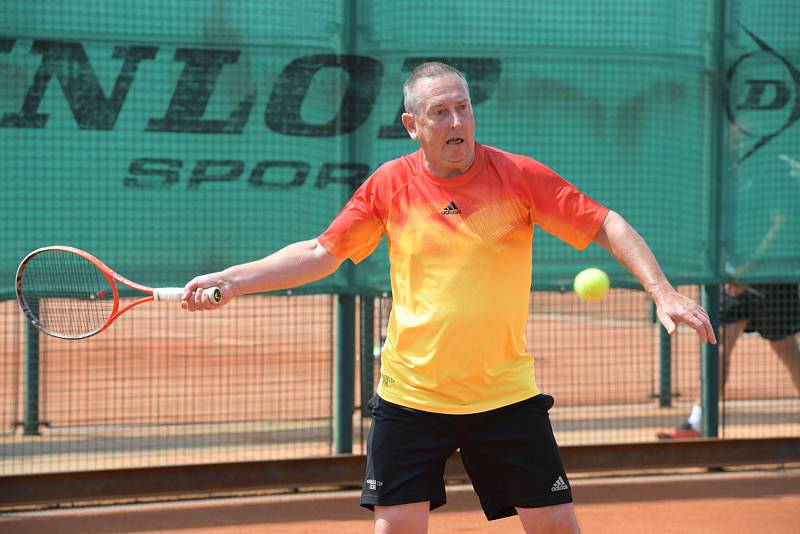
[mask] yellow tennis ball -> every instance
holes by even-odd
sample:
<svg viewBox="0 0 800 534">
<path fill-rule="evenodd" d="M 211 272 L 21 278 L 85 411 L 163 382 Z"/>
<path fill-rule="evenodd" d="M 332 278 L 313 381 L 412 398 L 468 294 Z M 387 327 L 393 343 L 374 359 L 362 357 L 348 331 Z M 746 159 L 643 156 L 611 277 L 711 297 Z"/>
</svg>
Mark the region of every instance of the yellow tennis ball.
<svg viewBox="0 0 800 534">
<path fill-rule="evenodd" d="M 602 270 L 595 268 L 587 268 L 576 275 L 574 282 L 574 290 L 581 298 L 587 301 L 597 301 L 603 299 L 608 293 L 610 286 L 610 281 L 608 275 Z"/>
</svg>

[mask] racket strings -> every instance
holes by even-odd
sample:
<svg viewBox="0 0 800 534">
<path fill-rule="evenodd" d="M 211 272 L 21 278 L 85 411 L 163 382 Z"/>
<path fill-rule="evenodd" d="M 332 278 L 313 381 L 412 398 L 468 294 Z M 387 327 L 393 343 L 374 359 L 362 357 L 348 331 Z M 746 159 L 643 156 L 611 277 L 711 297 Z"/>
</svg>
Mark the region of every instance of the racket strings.
<svg viewBox="0 0 800 534">
<path fill-rule="evenodd" d="M 40 253 L 30 259 L 22 274 L 21 295 L 28 309 L 27 313 L 39 327 L 61 337 L 81 337 L 97 331 L 106 323 L 112 314 L 114 301 L 112 288 L 102 271 L 86 258 L 68 251 L 48 250 Z"/>
</svg>

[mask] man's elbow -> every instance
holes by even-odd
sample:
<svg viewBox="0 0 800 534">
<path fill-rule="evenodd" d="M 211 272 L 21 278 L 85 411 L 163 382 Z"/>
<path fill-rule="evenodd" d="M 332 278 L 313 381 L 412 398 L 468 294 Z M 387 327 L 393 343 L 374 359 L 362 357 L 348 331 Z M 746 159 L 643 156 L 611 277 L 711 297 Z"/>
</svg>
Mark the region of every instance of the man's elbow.
<svg viewBox="0 0 800 534">
<path fill-rule="evenodd" d="M 621 246 L 635 242 L 644 242 L 643 238 L 637 232 L 622 216 L 610 210 L 604 221 L 593 242 L 612 252 L 615 249 Z"/>
<path fill-rule="evenodd" d="M 345 260 L 332 254 L 315 238 L 312 242 L 312 251 L 323 277 L 327 276 L 335 272 L 344 261 Z"/>
<path fill-rule="evenodd" d="M 603 222 L 594 237 L 592 242 L 600 246 L 605 249 L 610 251 L 609 231 L 621 218 L 616 212 L 609 210 Z"/>
</svg>

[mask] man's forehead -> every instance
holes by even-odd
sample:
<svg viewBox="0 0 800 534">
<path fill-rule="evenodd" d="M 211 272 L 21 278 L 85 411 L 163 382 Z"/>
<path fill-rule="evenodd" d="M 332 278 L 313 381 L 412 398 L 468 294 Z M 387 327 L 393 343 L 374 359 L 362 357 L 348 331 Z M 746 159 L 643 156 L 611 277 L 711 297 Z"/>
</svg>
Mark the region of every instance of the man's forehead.
<svg viewBox="0 0 800 534">
<path fill-rule="evenodd" d="M 424 100 L 429 103 L 442 102 L 450 100 L 469 100 L 469 93 L 465 81 L 455 74 L 448 74 L 446 75 L 430 78 L 424 78 L 418 81 L 417 86 L 417 93 L 420 100 Z"/>
</svg>

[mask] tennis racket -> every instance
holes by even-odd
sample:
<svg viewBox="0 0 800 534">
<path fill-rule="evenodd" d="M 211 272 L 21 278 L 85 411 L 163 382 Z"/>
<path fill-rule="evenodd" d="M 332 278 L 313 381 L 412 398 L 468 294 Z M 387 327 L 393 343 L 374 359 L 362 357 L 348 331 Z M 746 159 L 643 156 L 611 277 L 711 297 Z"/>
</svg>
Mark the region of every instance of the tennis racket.
<svg viewBox="0 0 800 534">
<path fill-rule="evenodd" d="M 16 291 L 18 302 L 26 318 L 37 328 L 48 335 L 65 339 L 84 339 L 102 332 L 124 313 L 141 304 L 153 301 L 181 301 L 183 287 L 151 288 L 133 282 L 118 274 L 98 259 L 85 251 L 70 246 L 48 246 L 33 251 L 24 258 L 18 268 L 16 276 Z M 147 295 L 121 307 L 118 283 Z M 220 288 L 212 287 L 203 291 L 211 302 L 219 304 L 222 299 Z"/>
</svg>

